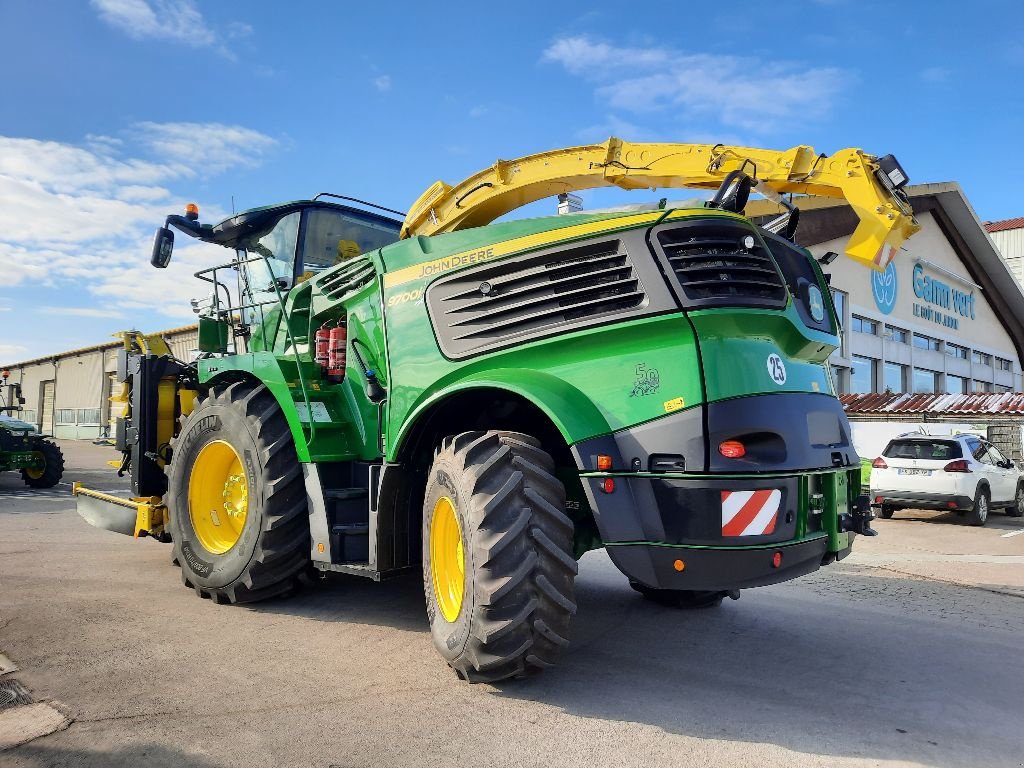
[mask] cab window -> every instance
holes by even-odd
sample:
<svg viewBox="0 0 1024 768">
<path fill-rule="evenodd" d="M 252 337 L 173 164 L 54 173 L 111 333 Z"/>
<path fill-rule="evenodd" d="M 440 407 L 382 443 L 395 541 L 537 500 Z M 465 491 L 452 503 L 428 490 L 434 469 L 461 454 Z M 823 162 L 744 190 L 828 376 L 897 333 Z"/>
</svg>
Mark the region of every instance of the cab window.
<svg viewBox="0 0 1024 768">
<path fill-rule="evenodd" d="M 307 211 L 307 217 L 303 227 L 302 258 L 303 262 L 301 274 L 316 273 L 349 259 L 396 242 L 398 238 L 400 223 L 382 220 L 353 211 L 341 211 L 314 208 Z"/>
<path fill-rule="evenodd" d="M 300 212 L 294 212 L 280 219 L 268 233 L 244 243 L 248 258 L 253 260 L 248 263 L 249 287 L 253 293 L 268 293 L 276 294 L 274 280 L 279 290 L 286 290 L 292 286 L 294 271 Z"/>
</svg>

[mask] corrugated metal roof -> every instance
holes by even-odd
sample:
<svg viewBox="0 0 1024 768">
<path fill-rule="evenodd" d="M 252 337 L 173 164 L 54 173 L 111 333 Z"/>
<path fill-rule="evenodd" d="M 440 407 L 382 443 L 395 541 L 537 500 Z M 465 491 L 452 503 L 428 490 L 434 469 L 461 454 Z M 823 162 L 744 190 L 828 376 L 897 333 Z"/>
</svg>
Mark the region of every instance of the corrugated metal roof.
<svg viewBox="0 0 1024 768">
<path fill-rule="evenodd" d="M 839 396 L 847 415 L 870 414 L 916 414 L 989 415 L 1024 414 L 1024 393 L 919 394 L 874 393 L 870 394 L 848 394 Z"/>
<path fill-rule="evenodd" d="M 1009 219 L 997 221 L 986 221 L 983 225 L 987 232 L 991 233 L 1021 228 L 1024 228 L 1024 217 L 1018 217 Z"/>
<path fill-rule="evenodd" d="M 58 360 L 83 354 L 122 346 L 122 341 L 117 340 L 94 345 L 55 353 L 9 364 L 1 367 L 9 369 L 17 369 L 25 366 L 53 360 Z M 151 333 L 150 335 L 165 336 L 197 331 L 198 324 L 188 325 Z"/>
</svg>

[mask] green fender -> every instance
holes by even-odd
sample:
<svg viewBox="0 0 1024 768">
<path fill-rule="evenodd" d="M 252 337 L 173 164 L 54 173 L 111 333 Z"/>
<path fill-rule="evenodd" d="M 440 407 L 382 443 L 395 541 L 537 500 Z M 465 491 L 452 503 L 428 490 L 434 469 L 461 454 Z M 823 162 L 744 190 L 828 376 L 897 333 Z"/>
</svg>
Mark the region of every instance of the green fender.
<svg viewBox="0 0 1024 768">
<path fill-rule="evenodd" d="M 539 408 L 551 421 L 569 446 L 581 440 L 612 432 L 607 419 L 588 397 L 576 387 L 551 374 L 531 369 L 502 368 L 475 373 L 456 381 L 415 406 L 390 445 L 388 460 L 394 461 L 408 436 L 421 417 L 442 401 L 460 392 L 475 389 L 493 389 L 506 391 L 520 396 Z"/>
<path fill-rule="evenodd" d="M 311 437 L 308 426 L 300 421 L 291 388 L 278 359 L 270 352 L 255 352 L 251 353 L 201 360 L 199 364 L 199 382 L 209 386 L 238 380 L 240 373 L 266 386 L 277 401 L 284 414 L 292 434 L 299 462 L 310 462 L 309 444 Z"/>
</svg>

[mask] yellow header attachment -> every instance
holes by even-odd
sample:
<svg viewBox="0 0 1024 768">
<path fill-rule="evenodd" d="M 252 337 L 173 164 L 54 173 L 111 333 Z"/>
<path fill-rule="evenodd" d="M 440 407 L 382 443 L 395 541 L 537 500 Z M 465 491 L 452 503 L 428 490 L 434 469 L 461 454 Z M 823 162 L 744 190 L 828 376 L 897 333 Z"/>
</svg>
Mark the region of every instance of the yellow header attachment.
<svg viewBox="0 0 1024 768">
<path fill-rule="evenodd" d="M 881 180 L 878 159 L 857 149 L 844 149 L 832 155 L 819 155 L 808 145 L 780 151 L 706 144 L 631 143 L 613 137 L 604 143 L 549 151 L 509 161 L 498 160 L 493 166 L 474 175 L 454 187 L 438 180 L 412 206 L 403 224 L 402 237 L 439 234 L 487 224 L 506 213 L 530 202 L 564 193 L 613 185 L 627 190 L 689 187 L 716 190 L 732 171 L 741 170 L 777 194 L 793 193 L 845 199 L 855 211 L 860 222 L 844 250 L 850 258 L 880 271 L 885 268 L 904 241 L 920 229 L 904 194 Z"/>
</svg>

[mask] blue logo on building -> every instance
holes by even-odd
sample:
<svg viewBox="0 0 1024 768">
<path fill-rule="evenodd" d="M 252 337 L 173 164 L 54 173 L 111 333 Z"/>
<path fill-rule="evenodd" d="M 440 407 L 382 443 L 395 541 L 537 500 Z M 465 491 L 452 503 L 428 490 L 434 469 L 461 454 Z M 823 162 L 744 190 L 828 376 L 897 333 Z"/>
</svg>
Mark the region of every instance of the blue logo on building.
<svg viewBox="0 0 1024 768">
<path fill-rule="evenodd" d="M 882 272 L 873 271 L 871 279 L 873 296 L 877 307 L 884 314 L 890 314 L 895 306 L 897 294 L 897 276 L 895 263 L 890 263 L 888 267 Z"/>
</svg>

